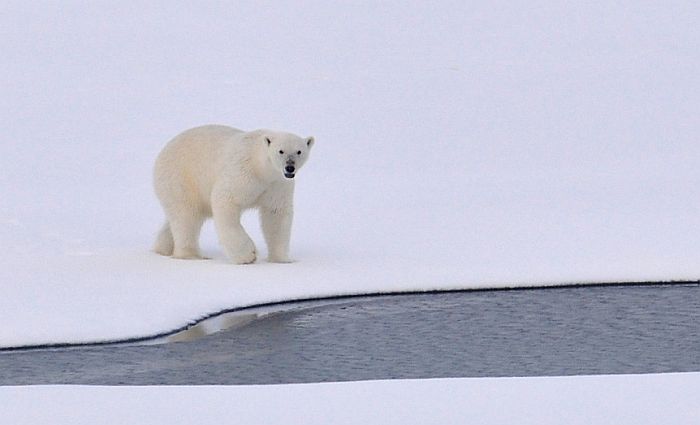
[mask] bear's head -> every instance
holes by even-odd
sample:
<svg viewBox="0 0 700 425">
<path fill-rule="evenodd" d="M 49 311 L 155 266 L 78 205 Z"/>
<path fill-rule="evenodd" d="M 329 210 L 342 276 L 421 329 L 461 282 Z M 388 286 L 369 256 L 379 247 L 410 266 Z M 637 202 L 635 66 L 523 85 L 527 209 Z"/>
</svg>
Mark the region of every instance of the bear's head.
<svg viewBox="0 0 700 425">
<path fill-rule="evenodd" d="M 267 145 L 267 151 L 268 157 L 274 169 L 279 171 L 285 177 L 289 179 L 293 179 L 297 171 L 301 168 L 308 158 L 310 150 L 314 143 L 314 137 L 308 137 L 304 138 L 288 133 L 274 133 L 270 132 L 265 135 L 265 141 Z"/>
</svg>

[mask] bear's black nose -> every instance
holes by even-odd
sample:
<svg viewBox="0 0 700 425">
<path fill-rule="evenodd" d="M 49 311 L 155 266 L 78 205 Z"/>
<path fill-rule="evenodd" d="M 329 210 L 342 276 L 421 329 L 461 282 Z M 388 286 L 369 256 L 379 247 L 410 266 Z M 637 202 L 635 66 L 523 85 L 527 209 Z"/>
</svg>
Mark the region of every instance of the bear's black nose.
<svg viewBox="0 0 700 425">
<path fill-rule="evenodd" d="M 295 171 L 295 167 L 290 165 L 289 165 L 285 167 L 285 171 L 288 173 L 293 173 Z"/>
</svg>

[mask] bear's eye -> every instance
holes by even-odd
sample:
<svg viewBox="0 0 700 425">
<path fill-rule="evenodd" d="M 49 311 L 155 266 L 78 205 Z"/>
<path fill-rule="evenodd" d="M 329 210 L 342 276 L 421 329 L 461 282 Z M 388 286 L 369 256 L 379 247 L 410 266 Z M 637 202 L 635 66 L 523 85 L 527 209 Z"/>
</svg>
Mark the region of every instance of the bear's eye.
<svg viewBox="0 0 700 425">
<path fill-rule="evenodd" d="M 301 151 L 297 151 L 297 155 L 301 155 L 302 152 Z"/>
<path fill-rule="evenodd" d="M 281 150 L 280 149 L 279 154 L 284 154 L 284 152 L 285 151 Z"/>
</svg>

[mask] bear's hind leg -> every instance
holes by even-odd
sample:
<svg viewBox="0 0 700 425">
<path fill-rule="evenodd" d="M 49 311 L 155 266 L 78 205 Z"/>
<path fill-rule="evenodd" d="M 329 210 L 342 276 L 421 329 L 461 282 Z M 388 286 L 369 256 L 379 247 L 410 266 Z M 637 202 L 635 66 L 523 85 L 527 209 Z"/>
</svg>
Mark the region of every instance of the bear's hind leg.
<svg viewBox="0 0 700 425">
<path fill-rule="evenodd" d="M 169 256 L 173 255 L 174 245 L 173 237 L 171 232 L 169 223 L 166 221 L 159 232 L 155 242 L 153 250 L 157 253 L 164 256 Z"/>
<path fill-rule="evenodd" d="M 174 243 L 173 254 L 173 258 L 182 259 L 203 259 L 199 250 L 199 236 L 204 220 L 200 214 L 193 213 L 182 214 L 175 217 L 171 217 L 169 221 Z"/>
</svg>

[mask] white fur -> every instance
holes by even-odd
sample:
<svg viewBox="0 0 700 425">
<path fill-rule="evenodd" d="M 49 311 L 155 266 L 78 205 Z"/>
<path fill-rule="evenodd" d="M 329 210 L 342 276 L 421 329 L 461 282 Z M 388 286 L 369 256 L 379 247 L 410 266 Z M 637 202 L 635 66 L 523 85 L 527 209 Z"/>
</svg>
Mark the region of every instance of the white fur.
<svg viewBox="0 0 700 425">
<path fill-rule="evenodd" d="M 297 172 L 304 163 L 314 142 L 312 137 L 304 138 L 288 133 L 263 130 L 247 132 L 225 126 L 209 125 L 186 130 L 166 145 L 156 160 L 154 174 L 155 191 L 166 214 L 166 221 L 157 238 L 154 249 L 157 253 L 178 258 L 201 258 L 198 241 L 202 224 L 208 217 L 213 217 L 219 240 L 226 253 L 235 264 L 253 263 L 256 259 L 256 250 L 253 242 L 240 224 L 240 218 L 243 211 L 250 208 L 259 208 L 262 229 L 269 250 L 268 260 L 272 262 L 290 262 L 288 253 L 293 213 L 294 180 L 286 177 L 284 167 L 293 164 Z"/>
</svg>

